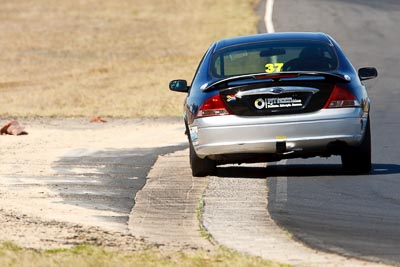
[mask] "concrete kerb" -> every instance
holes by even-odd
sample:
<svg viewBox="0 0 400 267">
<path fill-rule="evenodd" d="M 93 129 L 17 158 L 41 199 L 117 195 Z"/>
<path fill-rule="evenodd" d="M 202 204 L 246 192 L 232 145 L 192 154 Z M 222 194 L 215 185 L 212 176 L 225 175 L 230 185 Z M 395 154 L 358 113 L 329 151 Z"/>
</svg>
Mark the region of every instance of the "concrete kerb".
<svg viewBox="0 0 400 267">
<path fill-rule="evenodd" d="M 198 207 L 200 199 L 208 184 L 208 179 L 192 177 L 188 160 L 188 151 L 184 150 L 163 156 L 160 156 L 147 177 L 147 182 L 143 189 L 136 194 L 135 205 L 130 215 L 128 226 L 129 232 L 138 237 L 142 237 L 146 240 L 153 243 L 161 244 L 167 247 L 173 247 L 181 249 L 196 249 L 213 250 L 213 245 L 201 235 L 201 231 L 198 220 Z"/>
</svg>

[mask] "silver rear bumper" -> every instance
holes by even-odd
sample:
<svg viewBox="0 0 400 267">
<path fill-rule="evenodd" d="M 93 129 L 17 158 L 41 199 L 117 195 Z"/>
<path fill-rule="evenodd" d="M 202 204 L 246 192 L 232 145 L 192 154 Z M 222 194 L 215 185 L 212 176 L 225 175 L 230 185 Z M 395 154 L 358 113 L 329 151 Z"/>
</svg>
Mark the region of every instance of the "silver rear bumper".
<svg viewBox="0 0 400 267">
<path fill-rule="evenodd" d="M 328 145 L 336 141 L 343 142 L 349 145 L 358 145 L 361 141 L 364 134 L 367 119 L 360 108 L 345 108 L 343 109 L 325 109 L 314 113 L 295 115 L 281 115 L 265 117 L 242 117 L 233 115 L 203 118 L 195 120 L 193 124 L 189 127 L 192 141 L 196 152 L 199 157 L 203 158 L 210 155 L 217 155 L 243 153 L 277 153 L 277 142 L 285 142 L 286 150 L 295 152 L 308 151 L 325 151 Z"/>
</svg>

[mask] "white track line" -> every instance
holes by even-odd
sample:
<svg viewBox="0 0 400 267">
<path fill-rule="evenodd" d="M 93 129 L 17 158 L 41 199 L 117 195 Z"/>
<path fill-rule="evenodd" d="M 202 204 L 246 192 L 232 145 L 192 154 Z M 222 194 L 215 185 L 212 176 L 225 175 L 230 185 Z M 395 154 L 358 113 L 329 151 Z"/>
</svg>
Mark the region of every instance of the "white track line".
<svg viewBox="0 0 400 267">
<path fill-rule="evenodd" d="M 287 192 L 287 185 L 288 187 L 287 181 L 287 177 L 281 176 L 283 177 L 277 177 L 276 186 L 276 188 L 275 201 L 278 209 L 283 209 L 285 206 L 288 199 Z M 284 160 L 280 162 L 276 165 L 285 165 L 287 164 L 287 160 Z"/>
<path fill-rule="evenodd" d="M 272 19 L 272 15 L 273 11 L 274 0 L 266 0 L 266 2 L 265 9 L 266 7 L 265 13 L 264 20 L 267 32 L 270 33 L 274 33 L 275 31 Z"/>
</svg>

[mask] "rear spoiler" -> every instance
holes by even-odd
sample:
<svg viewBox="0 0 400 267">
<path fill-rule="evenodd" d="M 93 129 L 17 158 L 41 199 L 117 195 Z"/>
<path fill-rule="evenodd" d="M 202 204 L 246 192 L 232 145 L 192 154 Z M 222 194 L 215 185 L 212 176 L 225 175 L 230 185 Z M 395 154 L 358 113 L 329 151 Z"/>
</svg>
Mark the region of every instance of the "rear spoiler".
<svg viewBox="0 0 400 267">
<path fill-rule="evenodd" d="M 345 82 L 350 82 L 352 78 L 348 75 L 339 74 L 335 73 L 307 71 L 300 71 L 298 72 L 288 72 L 272 73 L 270 74 L 266 73 L 262 73 L 250 74 L 234 76 L 208 83 L 205 84 L 200 87 L 201 90 L 206 91 L 215 86 L 231 82 L 249 79 L 260 80 L 267 80 L 271 79 L 277 81 L 284 79 L 291 79 L 291 78 L 295 79 L 299 77 L 312 76 L 316 77 L 321 76 L 327 78 L 331 78 L 339 80 Z"/>
</svg>

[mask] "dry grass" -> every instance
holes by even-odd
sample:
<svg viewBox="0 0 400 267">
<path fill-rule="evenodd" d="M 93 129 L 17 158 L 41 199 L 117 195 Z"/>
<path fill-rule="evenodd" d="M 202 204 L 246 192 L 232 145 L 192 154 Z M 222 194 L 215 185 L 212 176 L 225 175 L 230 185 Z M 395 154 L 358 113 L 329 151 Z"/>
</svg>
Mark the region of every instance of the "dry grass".
<svg viewBox="0 0 400 267">
<path fill-rule="evenodd" d="M 114 266 L 123 267 L 134 266 L 157 267 L 187 267 L 191 266 L 196 267 L 228 267 L 232 266 L 239 267 L 283 267 L 289 265 L 283 265 L 264 260 L 258 257 L 247 256 L 223 249 L 213 253 L 197 252 L 186 253 L 180 252 L 170 252 L 151 249 L 133 252 L 124 252 L 108 251 L 98 247 L 88 246 L 78 246 L 71 249 L 64 249 L 44 251 L 37 251 L 20 248 L 11 243 L 4 243 L 0 248 L 0 265 L 6 267 L 28 267 L 35 266 L 60 267 L 64 266 L 85 267 L 109 267 Z"/>
<path fill-rule="evenodd" d="M 184 95 L 168 92 L 168 83 L 171 79 L 180 78 L 191 80 L 198 63 L 208 46 L 217 39 L 233 36 L 255 33 L 257 19 L 253 11 L 257 0 L 203 0 L 199 1 L 181 0 L 121 0 L 109 1 L 79 0 L 63 1 L 41 0 L 4 0 L 0 12 L 0 51 L 2 51 L 0 62 L 0 116 L 14 117 L 21 116 L 113 116 L 117 117 L 158 116 L 173 116 L 180 115 Z"/>
</svg>

